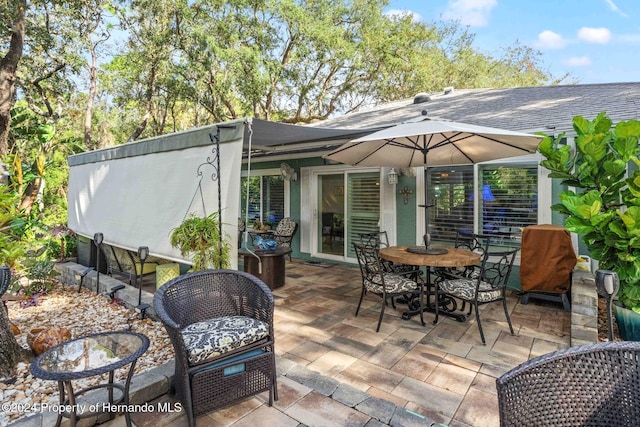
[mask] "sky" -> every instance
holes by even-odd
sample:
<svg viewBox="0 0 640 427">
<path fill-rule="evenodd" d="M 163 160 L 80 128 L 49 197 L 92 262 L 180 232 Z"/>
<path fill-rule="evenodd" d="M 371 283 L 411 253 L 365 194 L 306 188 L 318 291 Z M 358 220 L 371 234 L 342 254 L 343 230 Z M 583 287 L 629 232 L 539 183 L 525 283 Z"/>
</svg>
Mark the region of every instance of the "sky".
<svg viewBox="0 0 640 427">
<path fill-rule="evenodd" d="M 407 12 L 413 14 L 414 18 L 429 23 L 445 20 L 456 20 L 469 27 L 469 31 L 475 35 L 474 47 L 479 51 L 499 57 L 503 48 L 513 45 L 516 41 L 540 51 L 543 67 L 557 77 L 570 73 L 573 79 L 580 84 L 640 81 L 640 1 L 634 0 L 389 0 L 389 6 L 384 10 L 389 13 Z"/>
</svg>

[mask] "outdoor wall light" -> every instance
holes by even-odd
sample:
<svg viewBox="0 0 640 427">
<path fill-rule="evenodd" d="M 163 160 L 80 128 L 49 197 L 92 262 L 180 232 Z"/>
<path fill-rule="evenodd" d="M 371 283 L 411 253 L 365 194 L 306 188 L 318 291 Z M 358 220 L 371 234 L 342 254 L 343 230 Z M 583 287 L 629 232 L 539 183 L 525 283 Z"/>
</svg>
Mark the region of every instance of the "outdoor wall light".
<svg viewBox="0 0 640 427">
<path fill-rule="evenodd" d="M 97 248 L 96 257 L 96 270 L 97 274 L 96 285 L 96 295 L 100 294 L 99 293 L 100 285 L 100 264 L 101 248 L 104 238 L 103 233 L 95 233 L 93 240 Z"/>
<path fill-rule="evenodd" d="M 398 182 L 398 174 L 393 167 L 387 174 L 389 184 L 392 185 L 396 185 Z"/>
<path fill-rule="evenodd" d="M 619 278 L 616 272 L 609 270 L 598 270 L 596 273 L 596 283 L 598 292 L 601 296 L 605 297 L 607 309 L 607 314 L 609 334 L 609 341 L 614 341 L 613 332 L 611 302 L 613 298 L 617 293 L 619 289 Z"/>
</svg>

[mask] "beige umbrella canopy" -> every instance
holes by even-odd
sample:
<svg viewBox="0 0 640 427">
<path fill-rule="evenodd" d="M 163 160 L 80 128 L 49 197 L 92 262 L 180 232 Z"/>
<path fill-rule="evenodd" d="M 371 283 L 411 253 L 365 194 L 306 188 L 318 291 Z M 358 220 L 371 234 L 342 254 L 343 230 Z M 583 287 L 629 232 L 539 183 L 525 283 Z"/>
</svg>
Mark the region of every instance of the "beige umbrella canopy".
<svg viewBox="0 0 640 427">
<path fill-rule="evenodd" d="M 448 121 L 426 119 L 422 121 L 400 124 L 351 141 L 341 146 L 323 157 L 346 164 L 362 166 L 379 166 L 400 168 L 409 167 L 472 164 L 502 158 L 512 157 L 536 152 L 537 147 L 542 137 L 525 133 Z"/>
<path fill-rule="evenodd" d="M 525 133 L 443 120 L 433 120 L 427 118 L 421 121 L 403 123 L 353 140 L 343 145 L 324 156 L 324 158 L 356 166 L 376 166 L 397 168 L 472 164 L 497 159 L 535 153 L 542 137 Z M 428 212 L 425 208 L 425 227 L 428 227 Z M 425 203 L 427 199 L 427 187 L 425 183 Z"/>
</svg>

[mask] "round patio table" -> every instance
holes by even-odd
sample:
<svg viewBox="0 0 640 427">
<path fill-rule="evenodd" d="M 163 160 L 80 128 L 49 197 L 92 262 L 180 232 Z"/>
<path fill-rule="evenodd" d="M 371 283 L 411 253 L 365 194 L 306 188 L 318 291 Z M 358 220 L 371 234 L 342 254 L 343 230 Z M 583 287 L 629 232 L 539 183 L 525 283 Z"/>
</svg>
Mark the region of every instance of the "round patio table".
<svg viewBox="0 0 640 427">
<path fill-rule="evenodd" d="M 418 266 L 425 266 L 427 273 L 427 303 L 422 310 L 431 312 L 435 311 L 435 305 L 431 304 L 430 298 L 431 294 L 430 290 L 431 286 L 430 271 L 432 267 L 458 267 L 474 265 L 480 262 L 480 254 L 465 249 L 457 248 L 447 248 L 447 252 L 442 254 L 431 254 L 417 253 L 408 251 L 409 248 L 415 248 L 415 246 L 392 246 L 380 248 L 379 255 L 385 259 L 394 262 Z M 454 309 L 450 309 L 448 305 L 440 301 L 440 305 L 439 309 L 442 313 L 459 321 L 466 321 L 466 315 L 455 313 L 455 305 L 453 305 Z M 407 319 L 418 313 L 418 310 L 410 310 L 402 314 L 403 319 Z"/>
<path fill-rule="evenodd" d="M 108 390 L 108 409 L 122 402 L 127 426 L 131 426 L 131 419 L 128 411 L 129 403 L 129 388 L 136 361 L 149 348 L 149 339 L 141 334 L 128 331 L 118 331 L 93 334 L 65 342 L 42 353 L 31 364 L 31 372 L 35 377 L 58 382 L 60 408 L 65 410 L 58 411 L 56 426 L 60 426 L 63 416 L 70 418 L 70 425 L 75 426 L 78 419 L 86 418 L 102 412 L 97 408 L 103 408 L 102 404 L 79 403 L 78 398 L 89 391 L 104 388 Z M 71 381 L 109 373 L 107 383 L 97 385 L 74 391 Z M 122 384 L 113 382 L 115 369 L 130 365 L 126 381 Z M 119 391 L 118 399 L 114 399 L 114 389 Z M 111 420 L 116 415 L 109 410 Z M 93 406 L 96 411 L 86 410 Z"/>
</svg>

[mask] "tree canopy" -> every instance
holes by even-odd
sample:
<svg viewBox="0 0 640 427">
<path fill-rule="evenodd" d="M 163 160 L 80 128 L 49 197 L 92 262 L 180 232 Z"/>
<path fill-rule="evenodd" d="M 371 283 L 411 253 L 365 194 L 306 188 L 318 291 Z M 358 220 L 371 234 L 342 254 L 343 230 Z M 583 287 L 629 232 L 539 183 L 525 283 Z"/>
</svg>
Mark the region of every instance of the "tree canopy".
<svg viewBox="0 0 640 427">
<path fill-rule="evenodd" d="M 556 84 L 568 78 L 552 76 L 545 68 L 539 52 L 516 41 L 496 57 L 474 47 L 474 34 L 457 22 L 418 22 L 410 15 L 385 15 L 386 0 L 116 0 L 31 1 L 11 0 L 0 6 L 2 20 L 0 73 L 0 83 L 15 83 L 14 92 L 8 100 L 0 99 L 0 119 L 17 100 L 24 99 L 36 114 L 57 125 L 57 132 L 82 138 L 87 150 L 229 119 L 248 116 L 291 123 L 309 123 L 380 103 L 453 86 L 459 88 L 504 87 Z M 9 133 L 0 144 L 0 153 L 11 152 L 12 142 Z M 16 43 L 16 34 L 23 36 L 23 47 Z M 11 76 L 10 59 L 15 62 L 15 73 Z M 4 128 L 0 120 L 0 139 Z M 21 20 L 20 9 L 26 10 Z"/>
</svg>

